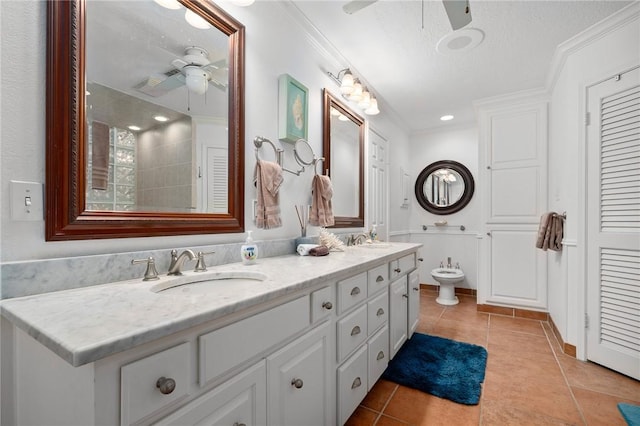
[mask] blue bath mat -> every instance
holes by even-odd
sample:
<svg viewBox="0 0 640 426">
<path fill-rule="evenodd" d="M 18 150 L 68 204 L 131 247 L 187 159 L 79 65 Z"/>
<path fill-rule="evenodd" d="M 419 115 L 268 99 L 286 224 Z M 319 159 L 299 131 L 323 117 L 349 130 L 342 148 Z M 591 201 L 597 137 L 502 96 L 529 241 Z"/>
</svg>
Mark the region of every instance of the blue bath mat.
<svg viewBox="0 0 640 426">
<path fill-rule="evenodd" d="M 618 403 L 618 408 L 622 415 L 625 420 L 629 426 L 640 426 L 640 406 L 623 403 Z"/>
<path fill-rule="evenodd" d="M 459 403 L 469 405 L 475 405 L 479 402 L 481 391 L 481 384 L 484 380 L 487 356 L 487 351 L 483 347 L 439 337 L 416 333 L 403 345 L 384 372 L 381 378 Z"/>
</svg>

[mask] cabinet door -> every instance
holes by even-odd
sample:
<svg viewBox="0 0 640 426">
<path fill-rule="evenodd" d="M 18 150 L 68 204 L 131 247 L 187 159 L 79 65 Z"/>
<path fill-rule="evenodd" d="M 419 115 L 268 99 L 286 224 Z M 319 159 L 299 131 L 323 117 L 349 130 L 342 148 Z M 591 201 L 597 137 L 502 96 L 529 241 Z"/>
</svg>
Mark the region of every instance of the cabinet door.
<svg viewBox="0 0 640 426">
<path fill-rule="evenodd" d="M 411 338 L 417 327 L 419 321 L 420 305 L 420 285 L 419 274 L 417 270 L 415 270 L 409 274 L 408 281 L 408 294 L 409 298 L 408 303 L 408 338 Z"/>
<path fill-rule="evenodd" d="M 269 382 L 268 391 L 268 414 L 269 424 L 281 426 L 318 425 L 332 425 L 332 411 L 331 388 L 336 385 L 329 370 L 330 362 L 329 321 L 321 325 L 267 358 L 268 378 Z"/>
<path fill-rule="evenodd" d="M 405 276 L 393 282 L 390 286 L 390 344 L 391 358 L 393 358 L 402 345 L 407 339 L 407 301 L 408 297 L 407 290 L 407 279 Z"/>
<path fill-rule="evenodd" d="M 193 401 L 171 415 L 159 421 L 156 425 L 222 425 L 226 426 L 243 425 L 249 426 L 266 424 L 266 369 L 264 359 L 233 378 Z"/>
</svg>

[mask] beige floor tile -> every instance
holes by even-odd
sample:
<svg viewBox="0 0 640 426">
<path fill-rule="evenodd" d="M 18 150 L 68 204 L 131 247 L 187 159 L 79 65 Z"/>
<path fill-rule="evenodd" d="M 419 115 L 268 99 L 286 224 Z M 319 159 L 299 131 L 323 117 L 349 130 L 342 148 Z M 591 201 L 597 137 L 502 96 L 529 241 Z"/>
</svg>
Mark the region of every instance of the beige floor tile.
<svg viewBox="0 0 640 426">
<path fill-rule="evenodd" d="M 524 333 L 492 328 L 490 326 L 488 334 L 488 349 L 490 353 L 493 351 L 501 351 L 523 359 L 529 361 L 534 362 L 540 357 L 555 357 L 546 337 Z"/>
<path fill-rule="evenodd" d="M 378 418 L 379 414 L 364 407 L 359 406 L 345 424 L 345 426 L 370 426 L 374 425 L 377 418 Z"/>
<path fill-rule="evenodd" d="M 474 344 L 486 347 L 487 343 L 487 332 L 485 327 L 477 327 L 470 325 L 466 327 L 462 326 L 459 321 L 440 319 L 433 328 L 433 329 L 431 334 L 442 337 L 462 342 Z"/>
<path fill-rule="evenodd" d="M 381 412 L 384 407 L 389 400 L 391 396 L 398 386 L 396 383 L 380 379 L 369 392 L 361 404 L 365 407 L 378 412 Z"/>
<path fill-rule="evenodd" d="M 566 382 L 562 374 L 560 367 L 557 362 L 552 356 L 544 357 L 540 357 L 534 362 L 515 357 L 511 353 L 507 353 L 498 351 L 494 351 L 488 353 L 487 366 L 486 371 L 491 373 L 508 381 L 516 382 L 521 381 L 532 381 L 541 385 L 550 385 L 566 387 Z"/>
<path fill-rule="evenodd" d="M 545 333 L 541 321 L 521 318 L 514 318 L 497 315 L 491 315 L 489 326 L 491 330 L 498 329 L 539 335 L 544 337 Z"/>
<path fill-rule="evenodd" d="M 618 410 L 617 405 L 620 402 L 633 403 L 633 401 L 627 400 L 623 400 L 620 398 L 588 390 L 574 387 L 572 390 L 586 421 L 589 426 L 625 426 L 626 422 Z"/>
<path fill-rule="evenodd" d="M 483 401 L 481 411 L 481 422 L 482 426 L 508 426 L 512 425 L 516 426 L 562 426 L 575 424 L 551 417 L 543 413 L 534 412 L 521 409 L 514 407 L 507 403 L 500 401 Z"/>
<path fill-rule="evenodd" d="M 400 385 L 384 410 L 383 414 L 414 425 L 427 425 L 431 426 L 448 425 L 478 425 L 480 409 L 479 405 L 471 406 L 459 404 L 443 399 L 409 388 Z"/>
<path fill-rule="evenodd" d="M 408 423 L 383 415 L 382 414 L 376 423 L 376 426 L 401 426 L 408 425 Z"/>
</svg>

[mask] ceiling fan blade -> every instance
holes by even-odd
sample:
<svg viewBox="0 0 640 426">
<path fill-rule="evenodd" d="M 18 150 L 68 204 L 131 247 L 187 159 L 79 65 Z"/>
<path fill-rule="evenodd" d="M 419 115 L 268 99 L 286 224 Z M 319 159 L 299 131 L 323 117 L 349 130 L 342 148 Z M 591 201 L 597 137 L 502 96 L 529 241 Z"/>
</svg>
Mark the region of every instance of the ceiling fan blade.
<svg viewBox="0 0 640 426">
<path fill-rule="evenodd" d="M 352 14 L 374 3 L 379 0 L 353 0 L 343 5 L 343 11 L 348 14 Z"/>
<path fill-rule="evenodd" d="M 181 59 L 174 59 L 171 63 L 175 68 L 180 69 L 184 68 L 185 66 L 189 65 L 187 62 Z"/>
<path fill-rule="evenodd" d="M 442 0 L 451 25 L 454 31 L 459 29 L 469 24 L 472 20 L 472 18 L 468 0 Z"/>
</svg>

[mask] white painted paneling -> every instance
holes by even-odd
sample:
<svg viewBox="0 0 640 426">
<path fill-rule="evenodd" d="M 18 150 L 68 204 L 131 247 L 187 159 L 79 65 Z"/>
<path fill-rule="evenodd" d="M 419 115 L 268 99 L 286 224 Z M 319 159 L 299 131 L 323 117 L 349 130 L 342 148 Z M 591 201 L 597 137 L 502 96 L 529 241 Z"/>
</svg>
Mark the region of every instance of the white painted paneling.
<svg viewBox="0 0 640 426">
<path fill-rule="evenodd" d="M 536 115 L 536 111 L 520 111 L 513 114 L 505 114 L 493 117 L 491 121 L 491 132 L 492 146 L 491 155 L 494 168 L 502 163 L 512 163 L 515 161 L 531 161 L 535 162 L 537 158 L 537 142 L 540 135 L 538 133 L 538 119 Z"/>
<path fill-rule="evenodd" d="M 491 176 L 491 222 L 510 222 L 513 218 L 524 219 L 534 222 L 539 218 L 538 214 L 541 210 L 540 205 L 538 185 L 539 180 L 538 171 L 538 167 L 522 167 L 518 168 L 514 168 L 494 170 Z"/>
</svg>

